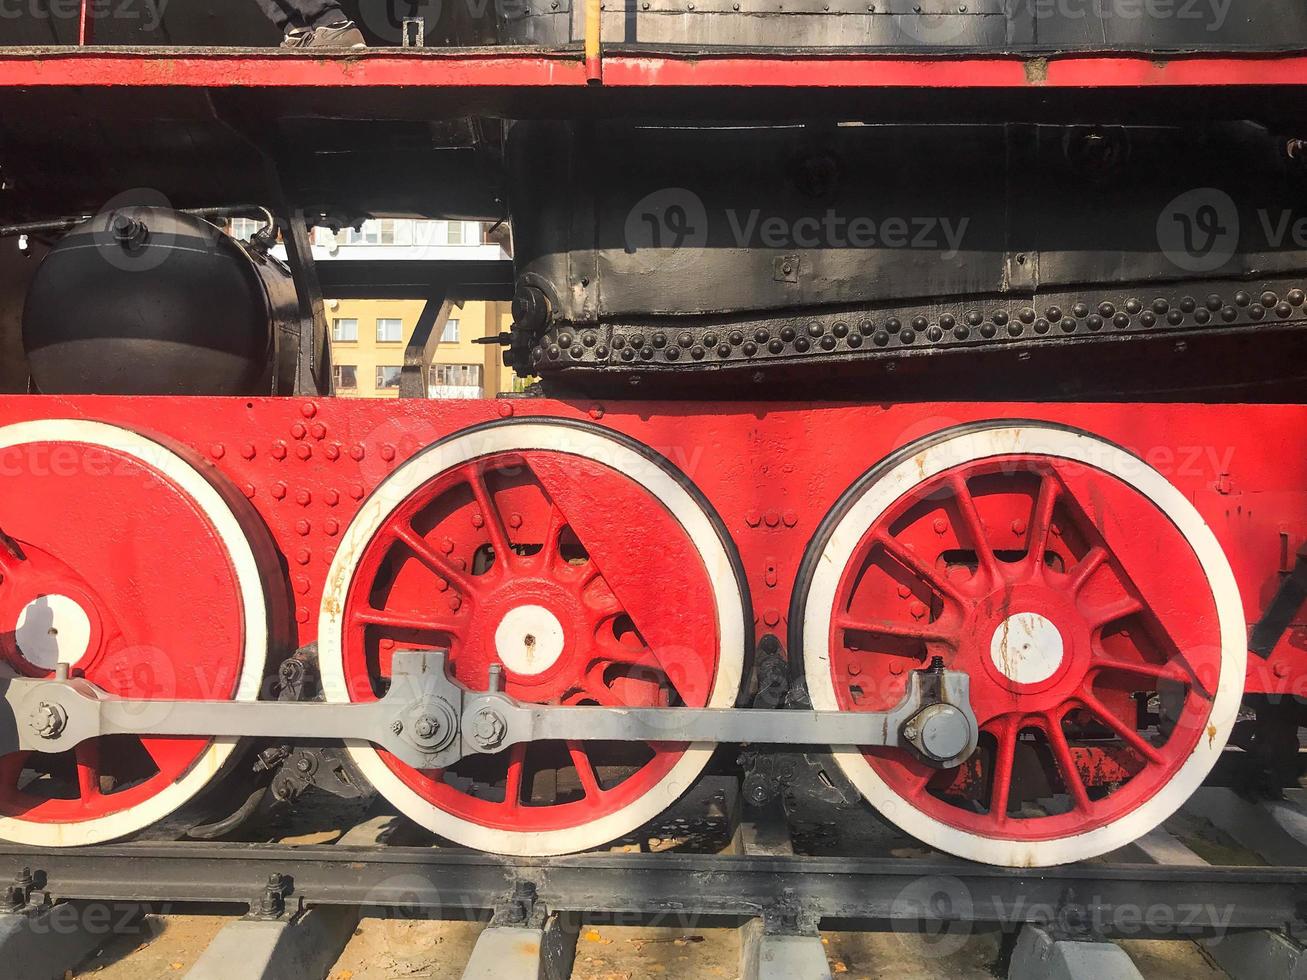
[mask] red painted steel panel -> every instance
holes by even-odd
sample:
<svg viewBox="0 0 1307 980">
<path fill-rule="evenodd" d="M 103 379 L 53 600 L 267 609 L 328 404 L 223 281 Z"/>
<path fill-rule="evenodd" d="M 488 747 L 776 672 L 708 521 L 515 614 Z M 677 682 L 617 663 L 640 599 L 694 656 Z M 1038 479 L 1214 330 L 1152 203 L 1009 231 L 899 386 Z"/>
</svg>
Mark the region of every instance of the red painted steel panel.
<svg viewBox="0 0 1307 980">
<path fill-rule="evenodd" d="M 1053 89 L 1278 86 L 1307 86 L 1307 55 L 1191 56 L 1166 60 L 1144 56 L 1075 55 L 1048 59 L 1026 59 L 1012 56 L 932 58 L 873 55 L 864 56 L 796 55 L 787 57 L 712 54 L 687 56 L 611 52 L 604 59 L 603 86 L 609 88 L 674 87 L 735 87 L 913 89 Z M 48 49 L 0 50 L 0 87 L 297 87 L 512 88 L 587 87 L 585 62 L 579 53 L 512 49 L 443 50 L 416 54 L 389 50 L 331 55 L 232 50 Z"/>
</svg>

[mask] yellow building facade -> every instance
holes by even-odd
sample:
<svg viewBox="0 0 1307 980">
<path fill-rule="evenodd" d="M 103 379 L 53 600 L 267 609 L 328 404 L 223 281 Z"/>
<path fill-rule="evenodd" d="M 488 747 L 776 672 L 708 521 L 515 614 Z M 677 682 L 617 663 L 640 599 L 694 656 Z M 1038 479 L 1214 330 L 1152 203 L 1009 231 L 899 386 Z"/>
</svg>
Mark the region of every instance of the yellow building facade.
<svg viewBox="0 0 1307 980">
<path fill-rule="evenodd" d="M 326 303 L 326 315 L 331 331 L 336 394 L 343 397 L 398 398 L 399 375 L 404 361 L 404 353 L 426 304 L 420 301 L 364 300 L 333 300 Z M 470 302 L 454 308 L 433 357 L 428 396 L 438 398 L 480 398 L 521 389 L 514 371 L 502 364 L 502 349 L 498 344 L 484 345 L 474 342 L 510 329 L 512 318 L 509 302 Z"/>
</svg>

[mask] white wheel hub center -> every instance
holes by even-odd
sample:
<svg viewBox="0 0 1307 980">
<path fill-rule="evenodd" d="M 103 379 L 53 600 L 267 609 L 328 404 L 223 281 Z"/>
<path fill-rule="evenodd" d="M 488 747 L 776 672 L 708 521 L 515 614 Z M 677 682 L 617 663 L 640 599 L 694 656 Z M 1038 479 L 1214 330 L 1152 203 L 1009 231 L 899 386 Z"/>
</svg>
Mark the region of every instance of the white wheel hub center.
<svg viewBox="0 0 1307 980">
<path fill-rule="evenodd" d="M 1004 676 L 1019 684 L 1036 684 L 1051 678 L 1060 669 L 1064 656 L 1064 642 L 1061 633 L 1052 621 L 1037 613 L 1028 612 L 1013 615 L 1004 620 L 995 631 L 991 641 L 991 657 L 994 664 Z"/>
<path fill-rule="evenodd" d="M 563 653 L 565 640 L 562 624 L 554 614 L 544 607 L 536 605 L 525 605 L 513 609 L 504 616 L 495 632 L 495 645 L 498 656 L 508 670 L 518 675 L 529 676 L 542 674 L 555 665 Z"/>
<path fill-rule="evenodd" d="M 39 668 L 53 671 L 58 663 L 72 665 L 81 660 L 88 650 L 91 632 L 91 620 L 78 602 L 66 596 L 53 594 L 34 599 L 21 611 L 15 630 L 16 645 L 25 660 Z"/>
</svg>

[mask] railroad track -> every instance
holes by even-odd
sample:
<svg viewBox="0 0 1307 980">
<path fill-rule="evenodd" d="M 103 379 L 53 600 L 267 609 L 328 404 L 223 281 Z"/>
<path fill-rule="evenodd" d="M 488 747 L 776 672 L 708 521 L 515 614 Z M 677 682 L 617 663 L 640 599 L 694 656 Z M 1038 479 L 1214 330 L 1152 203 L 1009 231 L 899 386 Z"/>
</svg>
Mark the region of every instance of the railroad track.
<svg viewBox="0 0 1307 980">
<path fill-rule="evenodd" d="M 777 812 L 744 807 L 716 792 L 693 801 L 706 808 L 682 852 L 670 836 L 653 839 L 668 852 L 648 854 L 649 840 L 604 852 L 557 858 L 505 858 L 432 844 L 406 820 L 386 814 L 363 815 L 348 829 L 284 828 L 277 840 L 206 842 L 154 839 L 68 851 L 0 845 L 0 872 L 12 880 L 0 954 L 18 979 L 72 975 L 302 978 L 415 976 L 632 978 L 657 975 L 768 977 L 878 976 L 1297 977 L 1307 966 L 1299 945 L 1307 894 L 1307 797 L 1291 790 L 1284 801 L 1251 804 L 1227 789 L 1207 788 L 1163 828 L 1099 861 L 1048 869 L 1006 869 L 951 859 L 902 839 L 884 838 L 874 850 L 834 854 L 798 854 Z"/>
</svg>

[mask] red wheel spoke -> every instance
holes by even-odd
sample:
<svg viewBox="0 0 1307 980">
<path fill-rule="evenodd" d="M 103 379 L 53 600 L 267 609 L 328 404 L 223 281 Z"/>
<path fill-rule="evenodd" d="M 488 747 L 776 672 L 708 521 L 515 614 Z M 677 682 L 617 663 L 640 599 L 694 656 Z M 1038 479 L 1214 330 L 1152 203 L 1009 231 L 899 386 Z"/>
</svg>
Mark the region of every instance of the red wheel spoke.
<svg viewBox="0 0 1307 980">
<path fill-rule="evenodd" d="M 1055 476 L 1050 473 L 1042 476 L 1038 494 L 1033 507 L 1028 533 L 1028 553 L 1032 568 L 1036 574 L 1041 574 L 1053 523 L 1053 516 L 1061 491 L 1060 484 Z"/>
<path fill-rule="evenodd" d="M 15 752 L 0 759 L 0 785 L 7 789 L 16 789 L 26 764 L 27 752 Z"/>
<path fill-rule="evenodd" d="M 1125 723 L 1089 692 L 1081 692 L 1079 699 L 1086 709 L 1097 719 L 1109 727 L 1134 750 L 1148 761 L 1155 764 L 1164 764 L 1163 755 L 1142 737 L 1133 727 Z"/>
<path fill-rule="evenodd" d="M 0 530 L 0 571 L 13 573 L 23 560 L 22 551 L 16 541 Z"/>
<path fill-rule="evenodd" d="M 567 745 L 573 764 L 576 769 L 579 781 L 586 796 L 593 799 L 599 797 L 604 791 L 599 783 L 597 773 L 582 743 L 575 741 L 569 741 Z"/>
<path fill-rule="evenodd" d="M 469 574 L 455 565 L 451 560 L 434 549 L 406 522 L 396 522 L 391 529 L 393 536 L 414 554 L 417 559 L 434 573 L 452 582 L 464 593 L 470 593 L 473 589 L 473 583 Z"/>
<path fill-rule="evenodd" d="M 450 621 L 424 617 L 417 614 L 397 613 L 373 609 L 360 609 L 353 612 L 353 619 L 361 624 L 384 627 L 389 629 L 428 633 L 453 633 L 458 627 Z"/>
<path fill-rule="evenodd" d="M 545 536 L 541 553 L 540 559 L 546 567 L 553 567 L 561 555 L 560 543 L 561 534 L 567 526 L 565 517 L 557 504 L 551 501 Z"/>
<path fill-rule="evenodd" d="M 961 604 L 965 600 L 953 584 L 949 582 L 915 552 L 887 533 L 881 533 L 873 539 L 893 558 L 909 571 L 914 574 L 939 594 Z"/>
<path fill-rule="evenodd" d="M 473 464 L 468 480 L 485 522 L 485 526 L 495 552 L 497 564 L 501 563 L 505 568 L 515 560 L 516 556 L 511 547 L 506 526 L 493 500 L 486 481 L 484 467 Z"/>
<path fill-rule="evenodd" d="M 527 743 L 520 743 L 510 747 L 505 782 L 505 794 L 503 804 L 506 807 L 514 809 L 521 807 L 521 794 L 524 778 L 525 762 L 527 750 Z"/>
<path fill-rule="evenodd" d="M 973 497 L 965 479 L 954 473 L 948 480 L 953 491 L 958 514 L 967 531 L 976 553 L 979 565 L 984 568 L 991 581 L 997 581 L 1000 576 L 998 562 L 989 541 Z"/>
<path fill-rule="evenodd" d="M 1144 605 L 1136 598 L 1129 596 L 1118 601 L 1093 610 L 1089 614 L 1091 628 L 1099 628 L 1144 611 Z"/>
<path fill-rule="evenodd" d="M 1144 663 L 1134 663 L 1114 658 L 1097 657 L 1090 665 L 1089 670 L 1095 672 L 1109 671 L 1130 674 L 1135 676 L 1158 679 L 1193 686 L 1192 678 L 1184 671 L 1172 664 L 1159 665 Z"/>
<path fill-rule="evenodd" d="M 1068 572 L 1070 579 L 1068 585 L 1071 592 L 1076 595 L 1081 591 L 1091 576 L 1108 559 L 1108 551 L 1100 545 L 1096 545 Z"/>
<path fill-rule="evenodd" d="M 100 746 L 97 740 L 89 740 L 81 743 L 75 747 L 74 752 L 77 773 L 79 796 L 83 802 L 90 802 L 102 795 L 100 785 Z"/>
<path fill-rule="evenodd" d="M 1070 750 L 1069 744 L 1057 718 L 1050 716 L 1044 716 L 1041 725 L 1048 739 L 1058 767 L 1061 773 L 1068 792 L 1072 797 L 1076 810 L 1089 811 L 1091 804 L 1085 786 Z"/>
<path fill-rule="evenodd" d="M 848 617 L 839 617 L 836 622 L 836 628 L 846 631 L 863 633 L 871 635 L 953 644 L 956 638 L 941 629 L 934 623 L 915 624 L 882 620 L 859 620 Z"/>
<path fill-rule="evenodd" d="M 997 743 L 991 780 L 991 800 L 989 809 L 992 817 L 999 822 L 1006 821 L 1012 781 L 1015 753 L 1020 728 L 1015 719 L 1005 719 L 1001 723 L 996 735 Z"/>
</svg>

